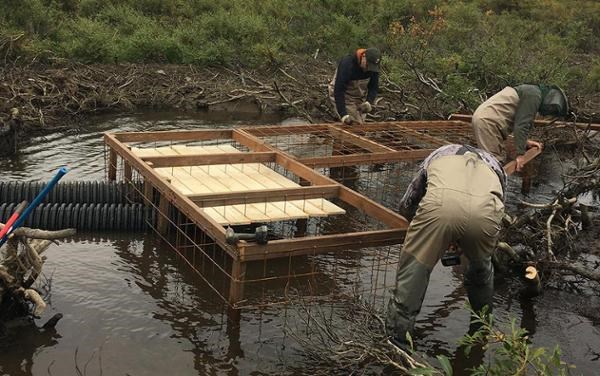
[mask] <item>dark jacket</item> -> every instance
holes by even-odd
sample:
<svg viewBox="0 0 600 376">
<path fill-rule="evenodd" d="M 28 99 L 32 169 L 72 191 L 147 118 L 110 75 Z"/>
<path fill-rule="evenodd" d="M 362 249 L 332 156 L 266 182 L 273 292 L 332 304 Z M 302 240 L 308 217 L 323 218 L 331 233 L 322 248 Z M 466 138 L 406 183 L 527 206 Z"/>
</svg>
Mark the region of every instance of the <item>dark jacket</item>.
<svg viewBox="0 0 600 376">
<path fill-rule="evenodd" d="M 336 104 L 336 108 L 341 118 L 347 114 L 345 99 L 345 94 L 349 84 L 351 81 L 369 79 L 367 88 L 368 90 L 366 101 L 373 103 L 378 93 L 379 72 L 364 72 L 360 66 L 357 58 L 355 54 L 344 56 L 338 66 L 334 89 L 334 96 Z"/>
<path fill-rule="evenodd" d="M 561 90 L 556 86 L 523 84 L 514 87 L 519 97 L 519 102 L 514 116 L 512 132 L 514 136 L 517 155 L 525 154 L 528 135 L 533 125 L 537 112 L 543 115 L 562 116 L 566 116 L 569 110 L 567 98 Z"/>
</svg>

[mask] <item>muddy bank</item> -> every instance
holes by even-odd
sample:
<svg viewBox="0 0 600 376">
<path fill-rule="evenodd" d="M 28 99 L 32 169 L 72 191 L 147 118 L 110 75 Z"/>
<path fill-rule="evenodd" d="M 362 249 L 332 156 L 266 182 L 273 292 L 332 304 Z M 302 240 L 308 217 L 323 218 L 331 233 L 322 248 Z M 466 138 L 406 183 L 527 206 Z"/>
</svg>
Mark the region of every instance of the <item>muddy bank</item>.
<svg viewBox="0 0 600 376">
<path fill-rule="evenodd" d="M 12 66 L 8 65 L 0 68 L 0 124 L 5 125 L 15 116 L 10 111 L 18 110 L 17 119 L 22 130 L 43 132 L 76 125 L 89 116 L 104 113 L 125 113 L 135 110 L 157 109 L 190 112 L 213 110 L 260 113 L 280 112 L 291 116 L 301 116 L 313 122 L 325 122 L 337 120 L 327 94 L 327 85 L 336 67 L 336 62 L 305 59 L 283 66 L 267 66 L 254 70 L 238 68 L 215 68 L 175 65 L 116 64 L 112 65 L 88 65 L 69 63 L 48 66 L 35 64 Z M 368 116 L 370 120 L 439 119 L 459 110 L 469 112 L 458 103 L 449 105 L 441 96 L 426 84 L 416 88 L 413 82 L 394 82 L 383 72 L 380 82 L 380 92 L 374 112 Z M 588 99 L 569 92 L 573 107 L 580 112 L 579 121 L 600 121 L 594 110 L 600 102 L 600 94 Z"/>
<path fill-rule="evenodd" d="M 334 62 L 312 62 L 282 67 L 271 67 L 261 70 L 200 68 L 193 66 L 167 65 L 90 65 L 74 64 L 51 66 L 34 65 L 5 67 L 0 71 L 0 98 L 0 122 L 5 123 L 11 119 L 11 109 L 16 108 L 23 128 L 32 131 L 42 131 L 71 126 L 92 115 L 103 113 L 120 113 L 144 109 L 178 110 L 187 112 L 211 110 L 262 113 L 282 112 L 287 114 L 304 117 L 314 122 L 335 121 L 334 111 L 327 97 L 327 84 L 335 69 Z M 405 94 L 390 87 L 391 83 L 382 80 L 380 100 L 371 118 L 377 120 L 399 119 L 410 115 L 403 102 Z"/>
</svg>

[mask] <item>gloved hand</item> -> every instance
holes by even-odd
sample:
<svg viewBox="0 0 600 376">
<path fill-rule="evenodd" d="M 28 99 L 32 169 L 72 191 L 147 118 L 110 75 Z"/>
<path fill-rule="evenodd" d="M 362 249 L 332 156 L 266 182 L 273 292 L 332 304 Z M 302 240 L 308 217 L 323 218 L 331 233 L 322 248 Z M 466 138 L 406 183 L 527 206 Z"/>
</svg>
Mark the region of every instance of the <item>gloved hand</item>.
<svg viewBox="0 0 600 376">
<path fill-rule="evenodd" d="M 370 113 L 372 110 L 372 106 L 368 101 L 364 101 L 359 107 L 360 112 L 365 113 Z"/>
<path fill-rule="evenodd" d="M 352 125 L 353 123 L 353 121 L 350 115 L 348 114 L 346 115 L 344 115 L 341 119 L 342 123 L 346 125 Z"/>
</svg>

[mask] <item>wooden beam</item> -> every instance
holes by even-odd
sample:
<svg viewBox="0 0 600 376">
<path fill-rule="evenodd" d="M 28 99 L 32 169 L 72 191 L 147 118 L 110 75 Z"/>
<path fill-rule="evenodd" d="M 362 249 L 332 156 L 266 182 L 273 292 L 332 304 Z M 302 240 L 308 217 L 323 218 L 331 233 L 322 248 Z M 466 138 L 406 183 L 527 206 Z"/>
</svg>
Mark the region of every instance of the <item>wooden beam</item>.
<svg viewBox="0 0 600 376">
<path fill-rule="evenodd" d="M 399 126 L 406 128 L 426 128 L 441 129 L 453 126 L 463 126 L 468 128 L 469 124 L 463 121 L 455 120 L 431 120 L 429 121 L 405 121 L 383 122 L 373 122 L 358 126 L 353 127 L 353 129 L 364 131 L 392 130 Z"/>
<path fill-rule="evenodd" d="M 260 137 L 269 136 L 285 135 L 296 134 L 307 134 L 319 132 L 327 132 L 328 128 L 331 124 L 307 124 L 305 125 L 294 125 L 284 126 L 280 125 L 272 126 L 264 126 L 245 128 L 240 128 L 248 133 L 254 136 Z"/>
<path fill-rule="evenodd" d="M 363 164 L 371 164 L 407 160 L 420 160 L 425 158 L 435 149 L 422 149 L 418 150 L 398 151 L 381 153 L 359 154 L 341 155 L 337 156 L 308 158 L 298 159 L 303 164 L 314 168 L 319 167 L 334 167 L 351 166 Z"/>
<path fill-rule="evenodd" d="M 470 122 L 472 121 L 472 115 L 468 114 L 451 114 L 449 118 L 451 120 L 458 120 L 471 123 Z"/>
<path fill-rule="evenodd" d="M 542 150 L 536 147 L 527 150 L 524 156 L 524 164 L 526 164 L 532 160 L 540 154 L 541 154 Z M 512 175 L 516 170 L 516 161 L 514 160 L 504 165 L 504 169 L 507 175 Z"/>
<path fill-rule="evenodd" d="M 244 285 L 243 281 L 245 277 L 247 264 L 239 260 L 234 259 L 232 262 L 231 272 L 231 276 L 229 292 L 228 301 L 231 307 L 235 307 L 238 302 L 242 301 L 244 293 Z"/>
<path fill-rule="evenodd" d="M 331 125 L 329 128 L 329 132 L 337 137 L 341 142 L 348 141 L 352 144 L 360 147 L 366 150 L 373 152 L 382 152 L 395 151 L 395 149 L 386 146 L 373 141 L 365 137 L 360 136 L 350 132 L 350 131 Z"/>
<path fill-rule="evenodd" d="M 236 153 L 195 154 L 191 154 L 168 156 L 151 156 L 140 158 L 144 161 L 152 164 L 154 168 L 163 167 L 197 166 L 204 165 L 232 164 L 247 163 L 256 163 L 271 162 L 275 161 L 275 152 L 254 152 L 244 153 L 238 152 Z"/>
<path fill-rule="evenodd" d="M 167 231 L 169 223 L 169 201 L 166 196 L 161 194 L 159 200 L 159 206 L 157 216 L 156 214 L 157 219 L 157 223 L 156 227 L 159 234 L 163 235 L 163 236 L 167 234 Z"/>
<path fill-rule="evenodd" d="M 167 141 L 197 141 L 219 139 L 231 139 L 232 129 L 225 129 L 223 130 L 202 130 L 180 131 L 167 131 L 139 132 L 115 133 L 111 135 L 117 140 L 124 142 L 144 142 Z"/>
<path fill-rule="evenodd" d="M 110 181 L 114 181 L 116 180 L 117 172 L 117 153 L 112 149 L 109 150 L 108 172 L 108 180 Z"/>
<path fill-rule="evenodd" d="M 589 129 L 599 131 L 600 129 L 600 124 L 592 123 L 574 122 L 563 120 L 553 120 L 539 119 L 534 121 L 534 126 L 549 126 L 553 125 L 555 126 L 559 125 L 574 126 L 580 129 L 585 130 Z M 470 123 L 472 119 L 472 115 L 464 114 L 450 114 L 450 119 L 465 121 Z"/>
<path fill-rule="evenodd" d="M 132 180 L 132 169 L 130 164 L 126 161 L 124 161 L 124 180 L 127 182 L 131 182 Z"/>
<path fill-rule="evenodd" d="M 319 198 L 336 198 L 339 194 L 339 185 L 330 185 L 310 186 L 294 188 L 281 188 L 260 190 L 239 192 L 233 192 L 209 194 L 205 194 L 187 195 L 190 199 L 201 207 L 212 206 L 221 206 L 242 204 L 285 201 L 300 200 Z"/>
<path fill-rule="evenodd" d="M 289 239 L 277 240 L 271 241 L 265 245 L 261 245 L 254 243 L 246 242 L 239 245 L 240 259 L 243 261 L 250 261 L 295 256 L 310 254 L 318 254 L 343 250 L 395 244 L 399 244 L 403 241 L 406 229 L 392 229 L 339 234 L 328 235 Z"/>
</svg>

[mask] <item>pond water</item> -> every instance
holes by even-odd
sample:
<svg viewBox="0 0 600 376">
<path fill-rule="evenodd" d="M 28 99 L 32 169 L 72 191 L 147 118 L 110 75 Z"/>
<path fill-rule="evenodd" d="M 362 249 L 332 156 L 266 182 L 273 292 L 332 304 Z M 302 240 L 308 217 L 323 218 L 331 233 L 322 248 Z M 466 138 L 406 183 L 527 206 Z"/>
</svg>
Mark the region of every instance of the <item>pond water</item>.
<svg viewBox="0 0 600 376">
<path fill-rule="evenodd" d="M 30 325 L 11 326 L 0 340 L 0 373 L 10 375 L 251 375 L 286 373 L 290 366 L 301 368 L 304 359 L 299 353 L 297 344 L 283 328 L 301 325 L 301 313 L 287 306 L 269 306 L 232 313 L 194 272 L 153 234 L 102 233 L 81 235 L 46 250 L 45 279 L 51 286 L 48 309 L 36 323 L 40 326 L 56 313 L 65 315 L 54 330 L 40 330 Z M 22 148 L 18 156 L 0 161 L 1 180 L 48 180 L 60 165 L 68 165 L 70 171 L 64 178 L 70 180 L 101 180 L 105 177 L 102 132 L 230 127 L 243 124 L 276 123 L 281 119 L 229 113 L 192 117 L 168 113 L 153 113 L 101 119 L 85 129 L 57 133 L 35 138 Z M 599 323 L 590 318 L 600 305 L 598 299 L 549 290 L 533 301 L 516 301 L 515 284 L 499 282 L 495 297 L 495 313 L 502 324 L 515 318 L 517 324 L 529 330 L 534 345 L 551 347 L 559 343 L 565 360 L 576 365 L 575 374 L 595 375 L 600 357 Z M 462 283 L 462 275 L 455 269 L 438 265 L 433 273 L 422 311 L 418 318 L 416 341 L 418 348 L 432 355 L 442 353 L 453 357 L 456 351 L 456 341 L 467 332 L 469 315 L 464 306 L 466 298 Z M 543 155 L 528 201 L 545 202 L 561 184 L 558 156 L 550 152 Z M 510 178 L 510 201 L 520 197 L 520 178 Z M 326 295 L 331 289 L 330 285 L 319 291 L 318 285 L 314 295 Z M 343 281 L 331 281 L 343 286 Z"/>
</svg>

